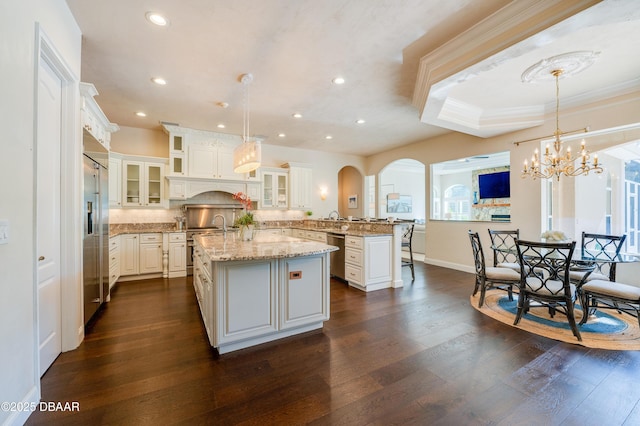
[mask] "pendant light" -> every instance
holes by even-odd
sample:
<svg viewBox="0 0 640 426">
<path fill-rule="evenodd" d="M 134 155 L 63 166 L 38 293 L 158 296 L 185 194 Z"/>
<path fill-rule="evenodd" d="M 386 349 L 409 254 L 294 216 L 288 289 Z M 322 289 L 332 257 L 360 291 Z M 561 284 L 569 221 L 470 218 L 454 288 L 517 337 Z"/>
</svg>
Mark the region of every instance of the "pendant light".
<svg viewBox="0 0 640 426">
<path fill-rule="evenodd" d="M 249 85 L 253 80 L 252 74 L 242 74 L 239 80 L 244 85 L 244 95 L 243 134 L 243 141 L 234 151 L 234 173 L 248 173 L 260 167 L 261 161 L 261 142 L 258 140 L 249 140 L 249 127 L 250 123 L 249 110 Z"/>
</svg>

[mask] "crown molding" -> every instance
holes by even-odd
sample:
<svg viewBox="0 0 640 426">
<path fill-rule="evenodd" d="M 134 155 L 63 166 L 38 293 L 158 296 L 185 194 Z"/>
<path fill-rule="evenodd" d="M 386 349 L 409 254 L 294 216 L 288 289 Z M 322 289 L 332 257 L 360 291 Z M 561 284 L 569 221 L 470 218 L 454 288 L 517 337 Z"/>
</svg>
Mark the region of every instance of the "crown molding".
<svg viewBox="0 0 640 426">
<path fill-rule="evenodd" d="M 420 110 L 421 121 L 425 121 L 424 112 L 431 89 L 433 85 L 530 37 L 598 3 L 600 0 L 564 0 L 560 2 L 552 2 L 541 0 L 531 1 L 520 0 L 511 3 L 438 48 L 421 58 L 412 100 L 412 104 Z"/>
</svg>

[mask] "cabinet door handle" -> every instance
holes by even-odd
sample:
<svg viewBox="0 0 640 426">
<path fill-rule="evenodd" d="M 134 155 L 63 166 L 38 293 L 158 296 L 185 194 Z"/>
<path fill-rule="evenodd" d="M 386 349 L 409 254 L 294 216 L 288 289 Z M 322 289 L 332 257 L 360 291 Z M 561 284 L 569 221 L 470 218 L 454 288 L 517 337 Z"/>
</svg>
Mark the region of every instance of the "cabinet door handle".
<svg viewBox="0 0 640 426">
<path fill-rule="evenodd" d="M 45 258 L 44 256 L 39 256 L 38 261 L 42 261 L 46 259 Z"/>
</svg>

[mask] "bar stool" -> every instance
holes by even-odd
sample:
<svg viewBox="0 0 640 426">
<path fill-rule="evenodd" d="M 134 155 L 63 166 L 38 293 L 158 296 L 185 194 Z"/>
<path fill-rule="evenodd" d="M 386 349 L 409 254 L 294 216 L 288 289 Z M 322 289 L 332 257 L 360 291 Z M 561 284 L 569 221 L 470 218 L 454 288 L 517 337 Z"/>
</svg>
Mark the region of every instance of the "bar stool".
<svg viewBox="0 0 640 426">
<path fill-rule="evenodd" d="M 412 247 L 412 239 L 414 227 L 414 224 L 410 224 L 407 228 L 402 236 L 402 241 L 401 246 L 402 248 L 407 247 L 409 252 L 410 259 L 405 261 L 404 257 L 401 262 L 402 266 L 408 266 L 411 268 L 412 280 L 413 282 L 415 279 L 414 262 L 413 258 Z"/>
</svg>

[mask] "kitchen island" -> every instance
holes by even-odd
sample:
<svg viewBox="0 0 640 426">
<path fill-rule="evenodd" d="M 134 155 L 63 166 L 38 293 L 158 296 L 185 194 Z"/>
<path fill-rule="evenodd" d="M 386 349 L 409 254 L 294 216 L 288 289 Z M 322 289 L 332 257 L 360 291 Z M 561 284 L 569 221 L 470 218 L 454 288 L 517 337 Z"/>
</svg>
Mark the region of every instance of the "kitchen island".
<svg viewBox="0 0 640 426">
<path fill-rule="evenodd" d="M 329 319 L 329 253 L 338 248 L 323 243 L 290 237 L 257 234 L 252 241 L 241 241 L 236 232 L 225 234 L 195 236 L 193 283 L 201 313 L 210 344 L 221 354 L 294 335 L 322 328 L 323 322 Z"/>
</svg>

